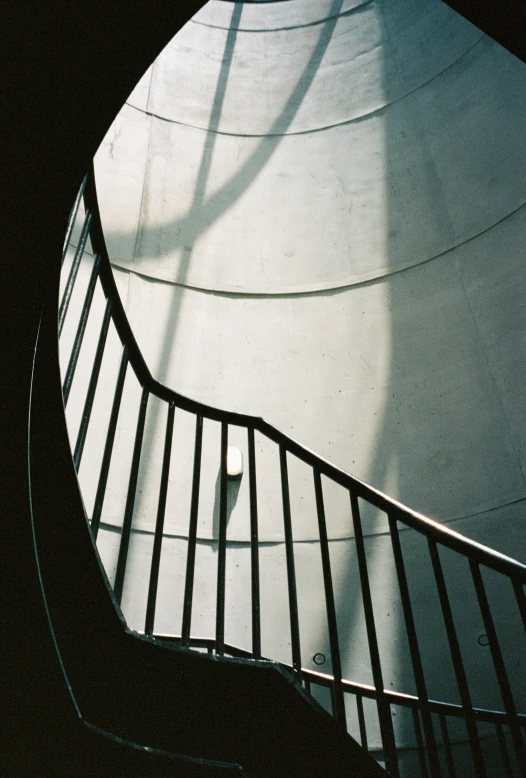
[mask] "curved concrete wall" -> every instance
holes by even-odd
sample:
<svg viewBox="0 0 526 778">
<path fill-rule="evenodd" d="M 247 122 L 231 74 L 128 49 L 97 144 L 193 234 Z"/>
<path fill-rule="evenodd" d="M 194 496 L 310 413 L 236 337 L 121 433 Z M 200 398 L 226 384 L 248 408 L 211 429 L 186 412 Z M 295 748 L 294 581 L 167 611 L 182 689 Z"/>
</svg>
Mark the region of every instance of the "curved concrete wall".
<svg viewBox="0 0 526 778">
<path fill-rule="evenodd" d="M 292 2 L 247 6 L 210 2 L 163 51 L 118 116 L 96 158 L 102 213 L 112 262 L 131 272 L 126 310 L 155 377 L 184 393 L 221 407 L 263 415 L 331 460 L 410 505 L 441 520 L 461 519 L 524 498 L 525 456 L 521 370 L 524 366 L 522 252 L 524 217 L 526 69 L 523 64 L 437 0 L 421 3 Z"/>
<path fill-rule="evenodd" d="M 298 0 L 258 6 L 211 1 L 171 42 L 136 87 L 109 132 L 95 159 L 103 225 L 130 322 L 154 377 L 182 393 L 219 407 L 261 415 L 311 448 L 382 491 L 488 545 L 523 560 L 526 451 L 524 301 L 526 66 L 439 1 Z M 283 535 L 277 455 L 258 441 L 265 613 L 270 655 L 288 660 L 285 604 Z M 147 422 L 144 467 L 134 522 L 131 562 L 123 604 L 135 626 L 143 619 L 160 471 L 165 413 L 151 403 Z M 355 680 L 371 682 L 359 657 L 366 649 L 361 615 L 348 592 L 355 590 L 354 545 L 346 496 L 327 490 L 326 498 L 338 586 L 341 630 L 346 637 L 346 673 Z M 168 602 L 183 581 L 193 443 L 191 420 L 178 412 L 176 428 L 177 469 L 171 474 L 160 597 Z M 385 522 L 371 512 L 364 515 L 389 687 L 411 692 L 406 649 L 393 653 L 402 617 L 388 594 L 394 579 Z M 292 501 L 299 574 L 306 581 L 301 602 L 306 665 L 325 637 L 320 603 L 312 593 L 313 555 L 319 555 L 310 475 L 291 463 Z M 232 563 L 230 641 L 247 644 L 248 484 L 243 481 L 229 496 L 229 559 Z M 139 392 L 130 385 L 126 411 L 121 418 L 100 547 L 110 574 L 114 570 Z M 211 422 L 205 428 L 205 462 L 199 526 L 202 592 L 206 593 L 215 563 L 219 429 Z M 481 693 L 475 704 L 501 707 L 485 678 L 488 666 L 476 639 L 483 630 L 475 613 L 465 623 L 466 665 Z M 81 469 L 87 508 L 94 495 L 89 472 L 102 444 L 94 432 Z M 434 595 L 423 571 L 414 596 L 424 625 Z M 204 599 L 196 608 L 195 634 L 209 632 L 215 605 Z M 158 631 L 179 632 L 180 609 L 159 607 Z M 453 700 L 456 696 L 451 672 L 443 671 L 431 696 Z M 412 532 L 406 532 L 408 567 L 418 569 L 422 550 Z M 442 637 L 426 643 L 424 660 L 431 676 Z M 399 743 L 412 744 L 412 736 L 400 724 Z M 452 584 L 460 594 L 466 581 L 458 571 Z M 232 441 L 246 451 L 246 440 L 233 429 Z M 73 429 L 81 407 L 67 409 Z M 499 606 L 504 615 L 515 607 L 503 597 Z M 526 652 L 518 653 L 517 685 Z"/>
</svg>

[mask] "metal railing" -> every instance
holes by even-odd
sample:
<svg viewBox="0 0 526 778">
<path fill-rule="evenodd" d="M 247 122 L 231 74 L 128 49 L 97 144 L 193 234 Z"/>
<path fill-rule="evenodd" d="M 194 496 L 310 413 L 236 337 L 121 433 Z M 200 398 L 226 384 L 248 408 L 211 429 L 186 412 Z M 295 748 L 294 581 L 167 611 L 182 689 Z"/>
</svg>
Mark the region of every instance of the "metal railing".
<svg viewBox="0 0 526 778">
<path fill-rule="evenodd" d="M 63 382 L 64 405 L 68 402 L 95 291 L 99 283 L 107 300 L 77 436 L 72 448 L 75 468 L 80 468 L 110 324 L 117 330 L 122 350 L 90 522 L 93 539 L 97 542 L 126 375 L 131 369 L 142 388 L 113 588 L 117 602 L 121 602 L 127 567 L 147 409 L 150 396 L 165 402 L 167 411 L 161 476 L 150 569 L 144 634 L 188 648 L 203 648 L 216 655 L 263 659 L 260 593 L 260 553 L 255 432 L 278 445 L 291 645 L 290 673 L 310 693 L 316 688 L 330 690 L 330 708 L 337 725 L 346 728 L 353 697 L 362 747 L 368 748 L 368 722 L 363 702 L 374 700 L 382 747 L 380 755 L 390 775 L 399 776 L 398 754 L 392 713 L 398 708 L 410 710 L 421 778 L 461 777 L 447 723 L 460 718 L 465 724 L 474 776 L 489 777 L 478 726 L 482 722 L 492 726 L 500 749 L 502 774 L 526 776 L 526 752 L 523 733 L 526 716 L 518 712 L 483 574 L 491 570 L 509 585 L 516 603 L 516 627 L 526 629 L 525 566 L 401 505 L 322 458 L 260 418 L 219 410 L 174 392 L 152 377 L 129 325 L 110 265 L 100 218 L 93 169 L 84 180 L 70 217 L 63 256 L 64 261 L 82 197 L 85 204 L 85 216 L 59 308 L 58 328 L 61 335 L 81 260 L 89 238 L 94 261 Z M 332 673 L 326 674 L 303 667 L 288 466 L 294 457 L 311 468 L 314 492 Z M 158 635 L 154 630 L 176 408 L 188 412 L 195 418 L 195 440 L 181 629 L 178 637 Z M 338 485 L 348 492 L 360 585 L 359 597 L 363 608 L 373 685 L 361 684 L 344 678 L 341 659 L 342 639 L 339 629 L 322 477 Z M 250 547 L 251 650 L 235 648 L 225 642 L 225 612 L 227 524 L 227 452 L 230 426 L 246 429 L 248 452 Z M 407 637 L 416 695 L 386 689 L 361 512 L 361 502 L 377 508 L 387 519 L 405 633 Z M 400 529 L 410 528 L 425 539 L 427 565 L 434 583 L 460 703 L 441 702 L 430 698 L 401 540 Z M 209 594 L 216 599 L 214 637 L 198 638 L 191 631 L 198 531 L 204 420 L 219 422 L 221 428 L 216 589 Z M 491 658 L 491 664 L 502 700 L 502 711 L 474 706 L 442 558 L 445 549 L 455 554 L 458 565 L 467 562 Z"/>
</svg>

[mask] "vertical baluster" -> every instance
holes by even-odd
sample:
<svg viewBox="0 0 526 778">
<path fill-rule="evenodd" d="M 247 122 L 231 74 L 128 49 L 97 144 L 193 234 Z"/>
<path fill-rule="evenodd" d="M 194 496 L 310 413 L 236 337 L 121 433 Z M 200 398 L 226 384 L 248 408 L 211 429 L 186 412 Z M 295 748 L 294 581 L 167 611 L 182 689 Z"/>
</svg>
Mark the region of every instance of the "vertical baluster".
<svg viewBox="0 0 526 778">
<path fill-rule="evenodd" d="M 195 565 L 196 543 L 200 481 L 203 423 L 203 416 L 196 416 L 196 427 L 193 472 L 191 504 L 188 540 L 188 545 L 183 612 L 181 645 L 189 647 L 193 593 L 193 588 Z"/>
<path fill-rule="evenodd" d="M 441 773 L 437 747 L 431 714 L 428 701 L 428 697 L 423 668 L 418 643 L 415 623 L 412 609 L 396 517 L 389 515 L 389 525 L 397 575 L 400 591 L 402 605 L 418 697 L 419 701 L 423 727 L 432 778 L 440 778 Z"/>
<path fill-rule="evenodd" d="M 438 592 L 456 679 L 462 706 L 476 773 L 479 778 L 488 778 L 484 763 L 468 685 L 461 654 L 442 568 L 435 539 L 428 538 L 428 545 Z"/>
<path fill-rule="evenodd" d="M 94 539 L 96 540 L 100 524 L 101 515 L 106 489 L 110 464 L 118 418 L 127 368 L 128 362 L 128 349 L 125 347 L 122 355 L 111 412 L 97 489 L 94 505 L 91 523 L 91 529 Z"/>
<path fill-rule="evenodd" d="M 255 453 L 254 429 L 249 426 L 248 431 L 249 475 L 250 505 L 251 562 L 252 642 L 252 654 L 255 659 L 261 658 L 261 637 L 260 614 L 259 569 L 259 550 L 258 527 L 257 496 L 256 464 Z"/>
<path fill-rule="evenodd" d="M 280 462 L 283 509 L 286 555 L 288 586 L 289 608 L 291 631 L 292 659 L 293 668 L 296 679 L 301 683 L 301 655 L 297 598 L 294 553 L 291 517 L 287 462 L 287 453 L 285 447 L 280 443 Z"/>
<path fill-rule="evenodd" d="M 516 708 L 497 635 L 490 609 L 479 565 L 476 561 L 470 559 L 470 567 L 485 628 L 489 643 L 494 668 L 511 731 L 512 738 L 522 777 L 526 776 L 526 751 L 519 725 Z"/>
<path fill-rule="evenodd" d="M 357 693 L 356 697 L 356 701 L 358 717 L 360 734 L 360 741 L 363 748 L 368 752 L 368 744 L 367 739 L 366 724 L 363 705 L 363 700 L 361 695 Z"/>
<path fill-rule="evenodd" d="M 318 470 L 314 469 L 314 480 L 322 564 L 329 636 L 333 674 L 333 690 L 334 718 L 339 725 L 346 729 L 346 721 L 345 704 L 342 683 L 342 675 L 335 602 L 328 540 L 321 477 Z"/>
<path fill-rule="evenodd" d="M 510 758 L 505 740 L 503 729 L 499 723 L 495 725 L 504 767 L 506 776 L 506 778 L 513 778 L 513 772 Z"/>
<path fill-rule="evenodd" d="M 421 778 L 428 778 L 427 764 L 421 729 L 418 709 L 413 706 L 412 711 L 413 722 L 415 733 L 416 741 L 420 767 Z"/>
<path fill-rule="evenodd" d="M 87 177 L 87 173 L 84 177 L 78 192 L 72 209 L 69 216 L 66 234 L 63 246 L 62 257 L 62 265 L 64 262 L 69 244 L 76 219 L 81 199 L 84 192 Z"/>
<path fill-rule="evenodd" d="M 78 245 L 70 271 L 61 303 L 59 308 L 58 325 L 60 338 L 65 318 L 69 305 L 73 288 L 75 283 L 81 259 L 83 255 L 88 236 L 92 218 L 92 213 L 87 210 Z"/>
<path fill-rule="evenodd" d="M 108 299 L 105 311 L 91 375 L 76 443 L 74 453 L 73 460 L 75 468 L 78 472 L 81 460 L 92 410 L 97 385 L 105 347 L 111 317 L 112 301 Z"/>
<path fill-rule="evenodd" d="M 95 259 L 82 311 L 77 330 L 67 369 L 63 387 L 63 397 L 64 405 L 66 408 L 72 382 L 76 368 L 80 351 L 93 298 L 101 260 L 99 253 Z"/>
<path fill-rule="evenodd" d="M 130 475 L 120 544 L 117 565 L 114 589 L 115 596 L 119 605 L 121 601 L 131 530 L 135 500 L 142 445 L 146 414 L 149 393 L 147 389 L 143 388 L 138 418 Z"/>
<path fill-rule="evenodd" d="M 512 583 L 514 590 L 515 595 L 521 616 L 523 625 L 526 632 L 526 598 L 523 585 L 517 578 L 513 578 Z"/>
<path fill-rule="evenodd" d="M 457 778 L 457 777 L 449 735 L 446 719 L 444 715 L 440 713 L 439 717 L 442 737 L 445 752 L 449 778 Z"/>
<path fill-rule="evenodd" d="M 146 614 L 145 621 L 145 634 L 150 636 L 153 634 L 159 574 L 162 543 L 170 466 L 174 421 L 175 405 L 173 401 L 168 406 L 167 420 L 159 497 L 151 565 Z"/>
<path fill-rule="evenodd" d="M 382 741 L 386 759 L 386 770 L 398 778 L 399 772 L 396 754 L 396 747 L 392 720 L 389 702 L 384 692 L 383 679 L 374 617 L 365 550 L 358 500 L 354 492 L 350 492 L 351 507 L 363 601 L 366 626 L 372 669 L 373 679 L 376 690 L 376 697 Z"/>
<path fill-rule="evenodd" d="M 216 612 L 216 652 L 219 656 L 223 656 L 224 652 L 225 599 L 226 573 L 226 545 L 227 523 L 227 477 L 226 462 L 228 443 L 228 425 L 224 420 L 221 424 L 221 450 L 220 473 L 220 503 L 219 516 L 218 551 L 217 591 Z"/>
</svg>

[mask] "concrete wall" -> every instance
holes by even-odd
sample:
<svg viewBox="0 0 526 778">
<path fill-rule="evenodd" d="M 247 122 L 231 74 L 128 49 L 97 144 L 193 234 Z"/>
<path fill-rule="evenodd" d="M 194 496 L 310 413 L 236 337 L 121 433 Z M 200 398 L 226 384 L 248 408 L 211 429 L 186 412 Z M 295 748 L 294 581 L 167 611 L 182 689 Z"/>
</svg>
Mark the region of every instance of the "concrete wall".
<svg viewBox="0 0 526 778">
<path fill-rule="evenodd" d="M 481 542 L 524 561 L 525 555 L 525 278 L 526 66 L 439 1 L 302 0 L 250 6 L 212 0 L 170 43 L 137 86 L 110 129 L 95 159 L 101 209 L 110 256 L 132 328 L 154 377 L 178 391 L 218 407 L 261 415 L 311 448 L 387 494 Z M 276 659 L 290 661 L 278 456 L 268 442 L 256 439 L 260 495 L 264 652 Z M 193 420 L 177 411 L 156 631 L 179 633 L 193 448 Z M 325 484 L 345 676 L 371 684 L 347 496 Z M 328 651 L 311 474 L 291 461 L 292 503 L 299 585 L 304 665 L 313 667 L 312 654 Z M 123 606 L 131 625 L 142 629 L 159 484 L 166 409 L 151 401 Z M 392 593 L 395 576 L 385 518 L 365 509 L 364 522 L 387 687 L 414 693 L 399 601 Z M 432 697 L 452 701 L 458 698 L 421 537 L 408 530 L 402 537 Z M 214 617 L 219 455 L 219 425 L 205 422 L 204 460 L 193 633 L 211 634 Z M 227 640 L 246 647 L 250 644 L 248 484 L 244 478 L 229 494 Z M 140 390 L 128 381 L 98 547 L 111 577 L 114 571 Z M 477 644 L 483 628 L 463 565 L 450 565 L 450 593 L 472 603 L 459 616 L 466 669 L 476 691 L 473 704 L 502 708 L 496 684 L 488 681 L 490 650 Z M 93 472 L 101 453 L 118 358 L 118 340 L 112 338 L 94 415 L 100 425 L 90 432 L 80 475 L 88 514 L 94 497 Z M 517 689 L 525 665 L 510 594 L 488 580 Z M 81 394 L 95 334 L 86 342 L 67 413 L 73 434 L 81 413 Z M 396 726 L 399 744 L 411 746 L 414 739 L 406 719 Z M 246 436 L 234 428 L 231 442 L 246 452 Z M 95 332 L 103 300 L 96 300 L 90 324 Z M 65 328 L 63 354 L 66 359 L 72 331 Z"/>
</svg>

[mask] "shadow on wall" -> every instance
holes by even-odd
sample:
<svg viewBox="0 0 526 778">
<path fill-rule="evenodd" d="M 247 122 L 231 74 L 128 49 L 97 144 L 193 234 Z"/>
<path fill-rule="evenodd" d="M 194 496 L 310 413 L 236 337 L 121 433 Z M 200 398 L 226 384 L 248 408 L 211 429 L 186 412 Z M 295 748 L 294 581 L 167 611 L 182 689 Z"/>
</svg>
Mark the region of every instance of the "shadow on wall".
<svg viewBox="0 0 526 778">
<path fill-rule="evenodd" d="M 434 261 L 382 279 L 389 315 L 390 365 L 382 417 L 366 481 L 377 488 L 392 491 L 394 478 L 400 499 L 413 492 L 423 473 L 437 472 L 437 481 L 454 482 L 454 474 L 467 465 L 465 455 L 476 449 L 490 451 L 490 458 L 496 465 L 509 423 L 488 375 L 476 316 L 466 288 L 477 271 L 467 246 Z M 429 118 L 440 112 L 439 95 L 431 90 L 428 97 L 414 96 L 405 100 L 404 110 L 393 107 L 383 113 L 385 183 L 385 223 L 378 228 L 384 230 L 386 259 L 408 253 L 415 236 L 407 226 L 425 222 L 428 230 L 450 244 L 458 243 L 460 219 L 449 210 L 451 182 L 445 175 L 455 167 L 455 160 L 440 161 L 437 154 L 448 154 L 444 137 L 430 153 Z M 169 227 L 182 255 L 177 284 L 183 285 L 192 261 L 192 247 L 198 237 L 241 197 L 270 159 L 290 125 L 318 71 L 337 24 L 344 0 L 334 0 L 309 60 L 283 110 L 250 157 L 222 187 L 207 199 L 205 195 L 243 6 L 234 5 L 191 208 L 185 218 Z M 414 682 L 389 538 L 372 520 L 366 544 L 386 687 L 415 694 Z M 458 703 L 458 696 L 434 588 L 427 566 L 425 543 L 412 532 L 403 533 L 402 544 L 407 561 L 428 690 L 432 697 Z M 339 566 L 337 602 L 344 676 L 366 683 L 373 682 L 363 658 L 368 655 L 354 542 L 332 541 L 333 559 L 345 559 L 345 567 Z M 495 682 L 491 682 L 489 651 L 476 641 L 484 629 L 476 611 L 464 613 L 461 641 L 469 677 L 477 691 L 474 705 L 502 708 Z M 170 372 L 169 357 L 184 299 L 184 289 L 175 286 L 161 359 L 154 372 L 159 381 L 164 382 Z M 469 463 L 471 483 L 481 490 L 480 511 L 488 491 L 496 493 L 501 470 L 483 458 Z M 444 560 L 452 590 L 460 596 L 471 587 L 467 571 L 445 555 Z M 144 441 L 143 456 L 146 463 L 164 422 L 156 411 L 149 416 Z M 403 712 L 397 710 L 395 724 L 397 740 L 402 746 L 414 746 L 414 728 Z M 149 254 L 157 236 L 145 229 L 137 236 L 136 252 Z M 440 513 L 441 505 L 432 503 L 422 482 L 421 503 L 410 506 L 431 513 Z M 240 482 L 231 482 L 228 495 L 228 518 L 236 505 Z M 219 475 L 216 481 L 212 538 L 218 537 Z M 390 34 L 383 4 L 376 7 L 387 40 Z M 472 141 L 473 126 L 456 126 L 468 146 Z M 389 94 L 395 74 L 384 69 L 384 92 Z M 433 494 L 450 505 L 451 497 L 433 485 Z M 438 127 L 433 142 L 451 128 L 446 124 Z M 467 196 L 459 201 L 467 209 L 474 205 Z M 473 407 L 481 407 L 480 417 L 473 419 Z M 466 739 L 461 728 L 451 736 Z M 318 649 L 330 656 L 328 643 Z M 408 191 L 415 195 L 411 202 L 403 198 Z M 338 549 L 345 542 L 345 553 L 338 558 Z M 441 664 L 440 675 L 436 671 L 438 656 Z M 110 244 L 120 238 L 109 234 Z M 462 186 L 461 171 L 455 184 Z M 512 643 L 513 635 L 506 635 L 506 642 Z"/>
<path fill-rule="evenodd" d="M 192 248 L 198 236 L 203 233 L 229 209 L 243 194 L 258 176 L 275 152 L 295 117 L 317 73 L 331 40 L 344 0 L 333 0 L 326 22 L 321 25 L 319 38 L 305 67 L 282 111 L 266 134 L 246 161 L 225 184 L 209 197 L 205 196 L 229 75 L 234 55 L 237 33 L 241 20 L 243 4 L 234 4 L 210 117 L 210 122 L 197 175 L 193 199 L 189 212 L 184 219 L 164 226 L 163 234 L 169 234 L 171 243 L 163 247 L 166 253 L 176 250 L 183 252 L 179 272 L 173 283 L 183 285 L 192 259 Z M 136 256 L 155 256 L 158 252 L 158 228 L 141 227 L 137 236 Z M 183 293 L 176 288 L 170 318 L 166 325 L 167 341 L 172 341 L 177 324 Z M 162 359 L 157 366 L 156 376 L 162 383 L 166 378 L 170 366 Z M 111 230 L 107 235 L 107 242 L 115 246 L 123 236 Z M 163 348 L 161 354 L 169 353 L 169 349 Z"/>
<path fill-rule="evenodd" d="M 216 480 L 213 512 L 212 529 L 213 549 L 217 551 L 217 542 L 219 538 L 220 497 L 221 472 L 219 467 Z M 227 500 L 226 525 L 228 526 L 232 513 L 236 506 L 241 484 L 241 477 L 236 478 L 227 478 Z"/>
<path fill-rule="evenodd" d="M 205 197 L 223 104 L 235 50 L 236 39 L 242 16 L 243 4 L 233 4 L 231 20 L 211 111 L 210 122 L 197 175 L 192 205 L 184 220 L 167 225 L 164 234 L 169 234 L 174 243 L 165 247 L 166 252 L 178 249 L 182 252 L 179 270 L 173 286 L 173 296 L 169 317 L 165 326 L 165 341 L 159 351 L 161 356 L 153 372 L 161 383 L 166 382 L 171 366 L 172 348 L 182 307 L 184 303 L 184 284 L 192 259 L 193 245 L 199 235 L 204 232 L 241 197 L 268 162 L 278 147 L 297 113 L 316 75 L 333 35 L 344 0 L 333 0 L 327 19 L 321 26 L 319 38 L 305 67 L 282 111 L 267 134 L 246 161 L 222 187 L 208 198 Z M 158 239 L 157 230 L 141 227 L 136 241 L 136 255 L 154 255 Z M 144 437 L 144 457 L 147 462 L 155 440 L 161 432 L 163 422 L 155 412 L 149 415 Z M 108 233 L 107 241 L 110 246 L 123 237 L 113 231 Z M 147 166 L 145 177 L 150 174 Z"/>
</svg>

